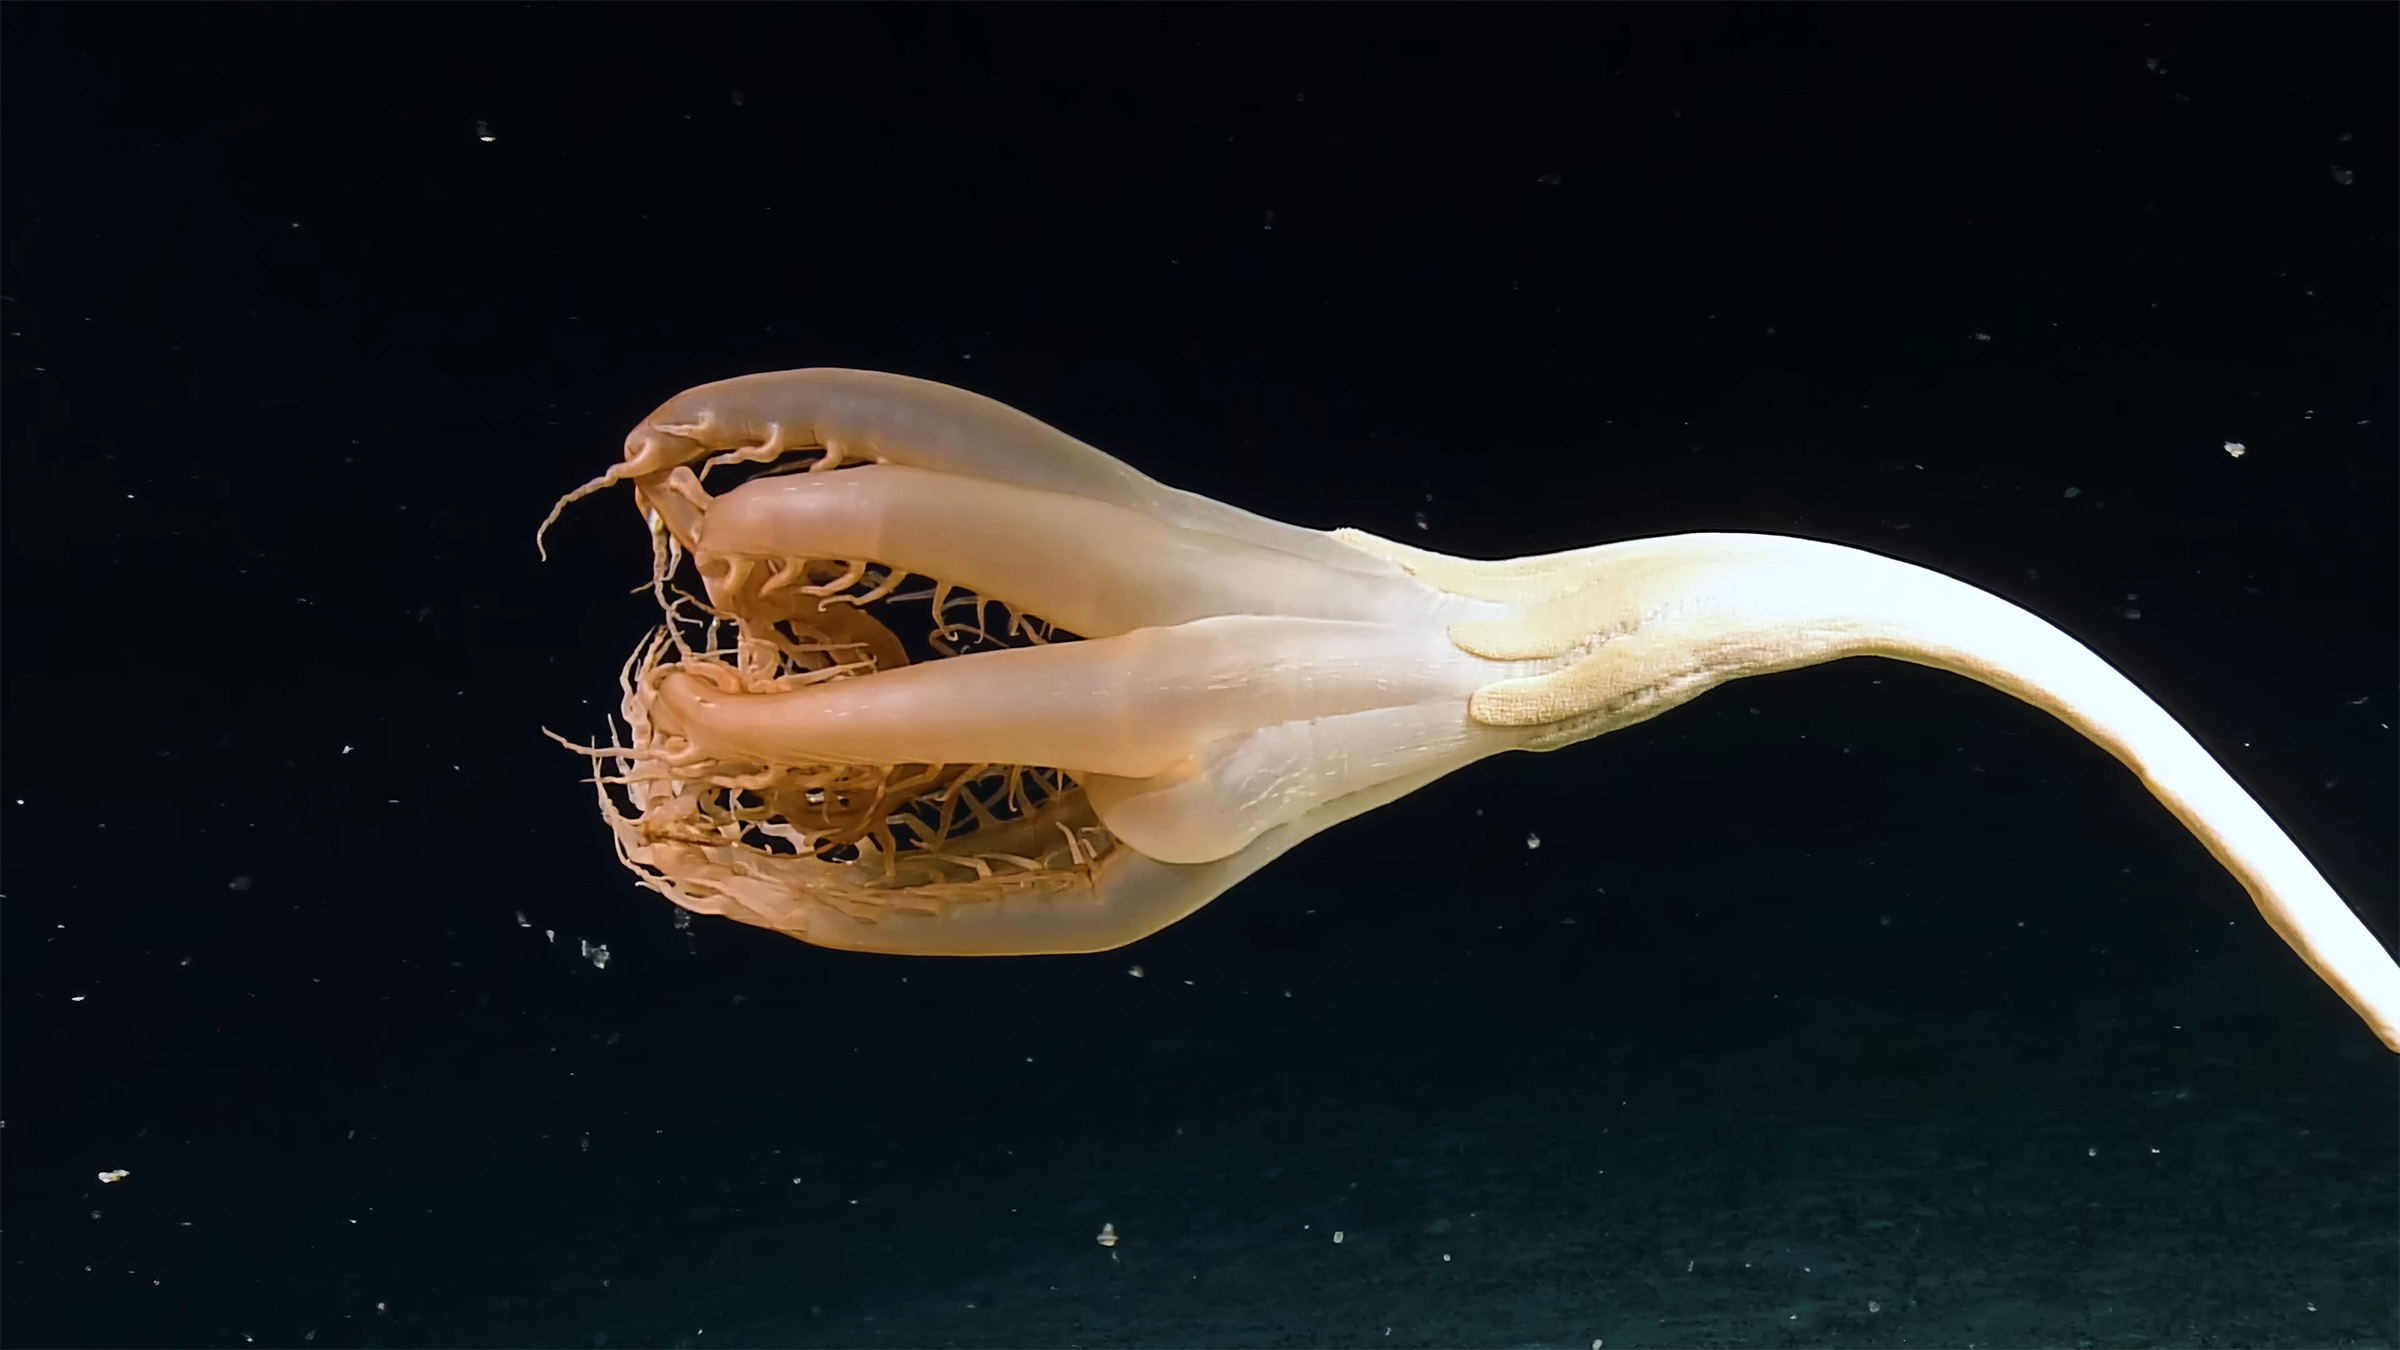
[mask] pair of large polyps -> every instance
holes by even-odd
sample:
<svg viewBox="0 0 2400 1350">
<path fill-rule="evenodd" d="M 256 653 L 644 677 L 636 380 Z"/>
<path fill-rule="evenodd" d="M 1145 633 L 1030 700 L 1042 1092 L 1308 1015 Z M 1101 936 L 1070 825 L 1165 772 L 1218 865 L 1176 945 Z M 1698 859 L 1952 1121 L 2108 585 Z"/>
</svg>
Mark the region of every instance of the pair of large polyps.
<svg viewBox="0 0 2400 1350">
<path fill-rule="evenodd" d="M 818 945 L 897 953 L 994 955 L 1100 951 L 1178 921 L 1306 837 L 1503 749 L 1552 749 L 1647 719 L 1730 679 L 1856 655 L 1879 655 L 1954 670 L 2048 710 L 2117 756 L 2241 880 L 2276 931 L 2396 1049 L 2400 1049 L 2400 968 L 2265 813 L 2167 712 L 2090 651 L 2031 613 L 1938 573 L 1854 549 L 1782 536 L 1692 533 L 1499 562 L 1448 558 L 1357 532 L 1296 528 L 1168 487 L 1020 412 L 963 390 L 885 373 L 816 368 L 743 377 L 686 390 L 634 429 L 621 462 L 565 500 L 629 480 L 653 533 L 654 587 L 668 616 L 623 673 L 627 738 L 594 748 L 601 808 L 627 866 L 681 906 L 778 929 Z M 885 621 L 930 598 L 913 645 Z M 736 465 L 754 476 L 714 495 L 704 478 Z M 688 554 L 706 598 L 673 589 Z"/>
</svg>

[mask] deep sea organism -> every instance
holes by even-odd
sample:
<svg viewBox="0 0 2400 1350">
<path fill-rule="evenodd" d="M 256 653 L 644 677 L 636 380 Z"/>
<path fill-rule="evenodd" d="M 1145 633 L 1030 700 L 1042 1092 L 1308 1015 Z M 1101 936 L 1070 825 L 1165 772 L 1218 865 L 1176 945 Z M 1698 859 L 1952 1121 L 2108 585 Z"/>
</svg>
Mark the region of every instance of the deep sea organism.
<svg viewBox="0 0 2400 1350">
<path fill-rule="evenodd" d="M 679 393 L 633 429 L 620 462 L 558 504 L 628 481 L 653 537 L 652 589 L 665 616 L 621 672 L 625 735 L 591 747 L 600 806 L 625 865 L 675 903 L 845 949 L 955 956 L 1085 952 L 1120 946 L 1176 922 L 1307 837 L 1498 751 L 1555 749 L 1654 717 L 1729 680 L 1854 656 L 1884 656 L 1958 672 L 2049 711 L 2116 756 L 2245 886 L 2268 922 L 2392 1049 L 2400 1049 L 2400 968 L 2280 828 L 2171 715 L 2093 652 L 2031 612 L 1937 572 L 1846 546 L 1758 533 L 1689 533 L 1501 561 L 1455 559 L 1348 529 L 1322 532 L 1280 523 L 1165 485 L 1025 414 L 965 390 L 887 373 L 810 368 L 723 380 Z M 680 586 L 687 559 L 701 590 Z"/>
</svg>

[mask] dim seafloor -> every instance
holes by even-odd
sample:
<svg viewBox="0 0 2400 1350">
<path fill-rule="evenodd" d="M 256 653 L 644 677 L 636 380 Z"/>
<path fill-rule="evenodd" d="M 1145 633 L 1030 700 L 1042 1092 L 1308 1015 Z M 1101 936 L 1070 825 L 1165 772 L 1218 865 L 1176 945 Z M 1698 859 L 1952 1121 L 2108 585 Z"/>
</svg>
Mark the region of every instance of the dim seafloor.
<svg viewBox="0 0 2400 1350">
<path fill-rule="evenodd" d="M 1330 1008 L 1282 998 L 1271 977 L 1252 982 L 1241 1028 L 1195 1025 L 1190 1036 L 1087 1051 L 1125 1057 L 1104 1093 L 1072 1067 L 985 1116 L 971 1134 L 895 1132 L 881 1156 L 756 1151 L 718 1202 L 678 1213 L 622 1212 L 620 1241 L 651 1222 L 684 1222 L 714 1230 L 691 1271 L 657 1270 L 657 1286 L 707 1285 L 683 1301 L 680 1345 L 1475 1346 L 2392 1346 L 2397 1320 L 2392 1070 L 2386 1053 L 2354 1025 L 2262 1029 L 2230 1041 L 2222 1028 L 2154 1026 L 2155 997 L 2016 1002 L 1937 1017 L 1759 998 L 1645 1045 L 1605 1027 L 1525 1029 L 1496 987 L 1353 986 Z M 855 1275 L 838 1304 L 767 1309 L 793 1272 L 830 1259 Z M 1189 1083 L 1246 1076 L 1243 1045 L 1279 1041 L 1272 1075 L 1217 1111 Z M 824 1175 L 792 1184 L 798 1156 Z"/>
<path fill-rule="evenodd" d="M 176 1325 L 226 1344 L 1244 1346 L 2393 1345 L 2395 1320 L 2394 1070 L 2388 1056 L 2282 952 L 2237 929 L 2220 948 L 2178 963 L 2144 952 L 2114 990 L 2050 968 L 2040 932 L 1999 961 L 2029 984 L 1924 996 L 1940 972 L 1895 972 L 1889 989 L 1840 998 L 1726 994 L 1646 1016 L 1594 1013 L 1570 912 L 1538 938 L 1557 959 L 1327 980 L 1321 961 L 1146 966 L 1120 954 L 1072 965 L 1115 986 L 1088 1011 L 996 1005 L 983 1025 L 957 1025 L 920 1067 L 795 1052 L 793 1073 L 722 1054 L 700 1077 L 723 1084 L 713 1102 L 636 1097 L 616 1125 L 581 1133 L 497 1120 L 322 1144 L 285 1162 L 315 1184 L 284 1194 L 274 1252 L 223 1235 L 277 1188 L 258 1173 L 183 1178 L 182 1212 L 210 1217 L 151 1258 L 190 1309 Z M 1653 903 L 1788 886 L 1764 860 L 1730 859 L 1618 884 Z M 993 978 L 1015 963 L 893 963 L 889 1005 L 859 1010 L 857 1024 L 909 1017 L 910 983 Z M 711 1054 L 636 1027 L 585 1054 L 628 1054 L 617 1090 L 672 1080 L 658 1057 Z M 727 985 L 688 991 L 701 1020 L 789 1014 Z M 138 1312 L 145 1294 L 87 1309 L 94 1336 L 111 1326 L 149 1344 L 167 1332 Z M 458 1095 L 494 1090 L 477 1082 L 535 1044 L 459 1066 Z M 850 1030 L 805 1019 L 787 1025 L 795 1047 L 840 1045 Z M 1016 1035 L 1033 1053 L 960 1048 Z M 1991 946 L 2012 942 L 2004 911 L 1987 916 Z M 2148 905 L 2135 881 L 2111 903 Z"/>
</svg>

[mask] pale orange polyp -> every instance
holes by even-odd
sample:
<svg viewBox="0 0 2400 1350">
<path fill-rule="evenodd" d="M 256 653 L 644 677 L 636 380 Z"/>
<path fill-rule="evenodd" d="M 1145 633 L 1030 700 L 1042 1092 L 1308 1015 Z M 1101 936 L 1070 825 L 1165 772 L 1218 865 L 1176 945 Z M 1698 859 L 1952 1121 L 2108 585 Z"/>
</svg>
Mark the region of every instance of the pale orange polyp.
<svg viewBox="0 0 2400 1350">
<path fill-rule="evenodd" d="M 2072 637 L 2012 604 L 1929 570 L 1838 545 L 1775 536 L 1698 533 L 1490 563 L 1446 557 L 1356 532 L 1302 530 L 1168 487 L 1021 413 L 961 389 L 867 371 L 799 370 L 720 381 L 670 399 L 627 438 L 625 460 L 560 503 L 627 481 L 654 532 L 654 586 L 670 619 L 627 663 L 622 741 L 593 748 L 601 809 L 627 866 L 675 902 L 841 948 L 920 954 L 991 955 L 1106 950 L 1173 923 L 1305 838 L 1499 750 L 1556 748 L 1656 716 L 1728 680 L 1857 655 L 1889 656 L 1964 674 L 2055 714 L 2120 759 L 2242 883 L 2271 925 L 2392 1049 L 2400 1050 L 2400 967 L 2254 800 L 2157 703 Z M 899 609 L 912 573 L 935 607 L 913 632 L 941 659 L 911 661 Z M 704 478 L 734 466 L 772 471 L 717 495 Z M 671 593 L 686 553 L 705 586 L 706 600 Z"/>
<path fill-rule="evenodd" d="M 781 558 L 796 538 L 826 557 L 867 558 L 982 595 L 1039 594 L 1046 599 L 1041 618 L 1071 633 L 1093 638 L 1250 610 L 1252 596 L 1283 595 L 1277 614 L 1293 617 L 1356 617 L 1364 606 L 1402 623 L 1426 617 L 1424 590 L 1393 570 L 1381 577 L 1357 576 L 1329 597 L 1317 589 L 1319 565 L 1282 551 L 1162 522 L 1135 509 L 1078 496 L 890 464 L 875 464 L 835 473 L 797 474 L 753 480 L 713 501 L 699 545 L 712 556 Z"/>
<path fill-rule="evenodd" d="M 659 682 L 652 717 L 715 759 L 785 764 L 821 761 L 845 764 L 954 763 L 1036 764 L 1069 772 L 1142 778 L 1161 773 L 1220 739 L 1287 722 L 1304 722 L 1447 694 L 1460 700 L 1474 688 L 1466 666 L 1436 633 L 1342 621 L 1230 614 L 1076 642 L 982 652 L 890 672 L 872 680 L 842 680 L 777 692 L 728 693 L 689 674 L 671 674 Z"/>
</svg>

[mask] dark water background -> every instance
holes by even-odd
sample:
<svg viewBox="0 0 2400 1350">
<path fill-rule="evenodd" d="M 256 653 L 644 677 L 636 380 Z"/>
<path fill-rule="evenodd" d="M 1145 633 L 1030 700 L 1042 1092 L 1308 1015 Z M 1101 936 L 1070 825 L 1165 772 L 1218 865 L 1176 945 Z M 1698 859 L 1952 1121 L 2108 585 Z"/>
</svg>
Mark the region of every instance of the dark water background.
<svg viewBox="0 0 2400 1350">
<path fill-rule="evenodd" d="M 1493 760 L 1319 838 L 1169 932 L 1109 956 L 958 963 L 846 955 L 675 912 L 616 868 L 573 759 L 538 734 L 597 735 L 623 653 L 650 621 L 640 525 L 618 498 L 579 506 L 534 559 L 531 526 L 668 393 L 748 370 L 847 364 L 954 381 L 1029 410 L 1164 480 L 1279 517 L 1491 556 L 1706 527 L 1794 532 L 1908 557 L 2012 597 L 2082 637 L 2182 718 L 2391 942 L 2395 888 L 2395 20 L 2392 6 L 1434 8 L 254 6 L 0 8 L 5 905 L 0 907 L 0 1338 L 12 1345 L 2393 1345 L 2400 1336 L 2394 1061 L 2262 924 L 2239 889 L 2112 759 L 2037 713 L 1941 673 L 1864 660 L 1752 681 L 1571 752 Z"/>
</svg>

